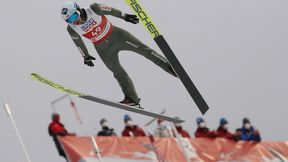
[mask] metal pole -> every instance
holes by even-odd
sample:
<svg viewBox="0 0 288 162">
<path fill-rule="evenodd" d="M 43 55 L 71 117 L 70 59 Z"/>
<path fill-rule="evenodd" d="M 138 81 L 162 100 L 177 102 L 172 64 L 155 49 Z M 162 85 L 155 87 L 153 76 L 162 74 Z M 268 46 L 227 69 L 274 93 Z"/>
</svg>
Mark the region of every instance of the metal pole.
<svg viewBox="0 0 288 162">
<path fill-rule="evenodd" d="M 187 153 L 185 149 L 185 146 L 183 145 L 182 140 L 183 137 L 180 136 L 173 122 L 172 127 L 172 129 L 176 137 L 176 138 L 178 141 L 180 145 L 180 147 L 184 155 L 186 162 L 190 162 L 189 155 L 188 157 Z"/>
<path fill-rule="evenodd" d="M 76 118 L 76 119 L 81 127 L 82 127 L 84 134 L 86 134 L 88 137 L 88 132 L 87 131 L 84 127 L 83 122 L 80 116 L 80 114 L 74 102 L 70 96 L 68 94 L 69 103 L 70 101 L 70 106 L 71 106 Z"/>
<path fill-rule="evenodd" d="M 70 106 L 71 106 L 77 120 L 80 125 L 84 124 L 83 123 L 79 113 L 78 109 L 77 109 L 75 104 L 70 96 L 68 96 L 70 102 Z"/>
<path fill-rule="evenodd" d="M 51 102 L 51 105 L 54 105 L 56 103 L 69 96 L 70 95 L 66 94 L 56 99 Z"/>
<path fill-rule="evenodd" d="M 155 142 L 154 136 L 150 133 L 146 125 L 144 125 L 144 129 L 145 129 L 148 135 L 149 140 L 152 146 L 152 148 L 155 154 L 156 154 L 157 160 L 159 162 L 165 162 L 165 160 L 163 156 L 158 150 L 154 142 Z"/>
<path fill-rule="evenodd" d="M 165 158 L 163 156 L 158 150 L 154 142 L 155 142 L 154 139 L 154 138 L 153 134 L 150 133 L 148 129 L 148 125 L 149 127 L 153 122 L 157 120 L 157 118 L 154 118 L 152 119 L 145 124 L 144 123 L 144 128 L 148 134 L 149 142 L 150 140 L 154 153 L 156 154 L 158 162 L 165 162 Z M 167 109 L 163 109 L 160 113 L 161 114 L 165 114 L 166 110 Z"/>
<path fill-rule="evenodd" d="M 180 136 L 173 122 L 172 127 L 172 129 L 175 135 L 176 135 L 176 139 L 177 139 L 180 145 L 180 147 L 184 155 L 186 162 L 190 162 L 190 159 L 188 155 L 187 154 L 186 149 L 185 151 L 185 146 L 183 145 L 182 140 L 183 137 Z"/>
<path fill-rule="evenodd" d="M 55 104 L 65 98 L 69 96 L 70 95 L 66 94 L 54 100 L 50 103 L 54 113 L 55 111 L 56 113 L 56 110 L 54 104 Z"/>
<path fill-rule="evenodd" d="M 91 138 L 93 149 L 100 162 L 103 162 L 102 159 L 98 146 L 94 137 L 95 136 L 91 136 Z"/>
<path fill-rule="evenodd" d="M 53 105 L 65 98 L 68 97 L 68 94 L 66 94 L 52 101 L 50 104 L 53 110 L 53 112 L 57 112 L 55 106 Z"/>
<path fill-rule="evenodd" d="M 25 155 L 26 160 L 27 162 L 31 162 L 30 158 L 24 144 L 19 132 L 19 131 L 13 118 L 11 110 L 9 107 L 10 106 L 6 103 L 4 103 L 4 106 L 8 116 L 10 119 L 16 133 L 18 140 Z"/>
<path fill-rule="evenodd" d="M 143 125 L 147 127 L 148 126 L 154 122 L 154 121 L 158 119 L 156 118 L 154 118 L 145 124 Z M 166 109 L 165 109 L 161 112 L 160 113 L 162 116 L 166 111 Z"/>
<path fill-rule="evenodd" d="M 185 159 L 186 162 L 190 162 L 191 161 L 188 155 L 187 154 L 187 153 L 181 139 L 183 137 L 180 137 L 180 136 L 173 122 L 172 124 L 171 122 L 172 130 L 174 133 L 176 137 L 176 138 L 178 141 L 180 145 L 180 147 L 184 155 Z M 169 115 L 167 114 L 169 113 L 165 112 L 166 115 Z"/>
<path fill-rule="evenodd" d="M 51 104 L 51 106 L 54 114 L 55 113 L 57 112 L 54 106 L 54 105 Z"/>
</svg>

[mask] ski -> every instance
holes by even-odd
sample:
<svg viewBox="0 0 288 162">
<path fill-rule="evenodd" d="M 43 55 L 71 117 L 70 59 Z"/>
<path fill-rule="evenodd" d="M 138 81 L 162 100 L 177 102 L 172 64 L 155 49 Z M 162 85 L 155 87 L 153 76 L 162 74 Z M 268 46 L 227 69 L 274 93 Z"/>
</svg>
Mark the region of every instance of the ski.
<svg viewBox="0 0 288 162">
<path fill-rule="evenodd" d="M 171 117 L 144 110 L 144 109 L 137 108 L 116 102 L 96 97 L 86 94 L 79 92 L 69 88 L 63 86 L 59 84 L 45 78 L 38 74 L 34 73 L 31 74 L 31 75 L 33 79 L 48 85 L 56 89 L 74 96 L 80 97 L 80 98 L 106 105 L 116 108 L 132 112 L 155 118 L 163 119 L 164 120 L 176 123 L 180 123 L 184 122 L 183 120 L 179 120 Z"/>
<path fill-rule="evenodd" d="M 202 114 L 204 114 L 208 111 L 209 107 L 208 105 L 194 84 L 184 69 L 172 50 L 167 42 L 156 26 L 148 15 L 147 13 L 139 2 L 138 0 L 125 0 L 126 2 L 137 16 L 139 17 L 142 23 L 145 27 L 156 43 L 168 60 L 170 64 L 173 68 L 188 92 L 198 107 Z"/>
</svg>

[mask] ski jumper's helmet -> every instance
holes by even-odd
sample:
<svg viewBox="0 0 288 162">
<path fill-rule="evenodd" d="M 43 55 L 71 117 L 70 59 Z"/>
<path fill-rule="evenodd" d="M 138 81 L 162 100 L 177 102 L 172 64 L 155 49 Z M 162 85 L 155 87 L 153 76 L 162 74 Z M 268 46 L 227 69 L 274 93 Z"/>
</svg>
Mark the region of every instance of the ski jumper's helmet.
<svg viewBox="0 0 288 162">
<path fill-rule="evenodd" d="M 64 20 L 68 23 L 70 24 L 74 22 L 80 18 L 81 11 L 80 13 L 80 8 L 77 4 L 76 2 L 68 1 L 69 2 L 65 2 L 61 9 L 61 15 Z"/>
</svg>

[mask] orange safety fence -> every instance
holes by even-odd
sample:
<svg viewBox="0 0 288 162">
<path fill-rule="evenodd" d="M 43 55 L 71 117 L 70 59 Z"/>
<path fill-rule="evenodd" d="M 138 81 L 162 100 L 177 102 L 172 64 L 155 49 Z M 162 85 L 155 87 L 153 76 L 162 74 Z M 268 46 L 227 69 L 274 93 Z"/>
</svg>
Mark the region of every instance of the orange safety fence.
<svg viewBox="0 0 288 162">
<path fill-rule="evenodd" d="M 95 138 L 100 151 L 100 155 L 102 156 L 102 161 L 107 162 L 176 162 L 186 162 L 185 155 L 192 162 L 284 162 L 288 161 L 288 141 L 280 142 L 263 142 L 257 143 L 240 141 L 239 143 L 221 138 L 213 139 L 200 138 L 196 139 L 192 139 L 183 138 L 179 141 L 175 138 L 155 138 L 155 140 L 152 144 L 148 137 L 93 137 Z M 91 137 L 83 137 L 68 136 L 64 137 L 60 137 L 59 139 L 63 147 L 70 162 L 99 162 L 99 159 L 96 158 L 96 154 L 93 148 Z M 180 141 L 185 148 L 181 148 Z"/>
</svg>

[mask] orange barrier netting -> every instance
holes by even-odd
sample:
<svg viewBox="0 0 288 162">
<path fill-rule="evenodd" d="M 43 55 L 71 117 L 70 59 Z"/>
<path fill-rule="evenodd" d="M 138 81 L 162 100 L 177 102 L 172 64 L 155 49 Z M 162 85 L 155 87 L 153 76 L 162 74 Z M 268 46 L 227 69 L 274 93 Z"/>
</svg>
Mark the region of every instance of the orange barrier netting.
<svg viewBox="0 0 288 162">
<path fill-rule="evenodd" d="M 284 142 L 262 142 L 258 143 L 248 142 L 236 142 L 224 139 L 223 138 L 211 139 L 200 138 L 196 139 L 183 139 L 180 141 L 183 143 L 186 156 L 188 156 L 191 162 L 214 162 L 218 161 L 225 162 L 255 162 L 288 161 L 288 141 Z M 102 157 L 103 161 L 108 162 L 133 162 L 137 161 L 142 162 L 185 162 L 185 156 L 176 138 L 155 138 L 155 142 L 152 144 L 148 137 L 95 137 Z M 91 137 L 82 137 L 68 136 L 66 137 L 60 137 L 59 139 L 67 155 L 70 162 L 98 162 L 93 147 Z"/>
</svg>

